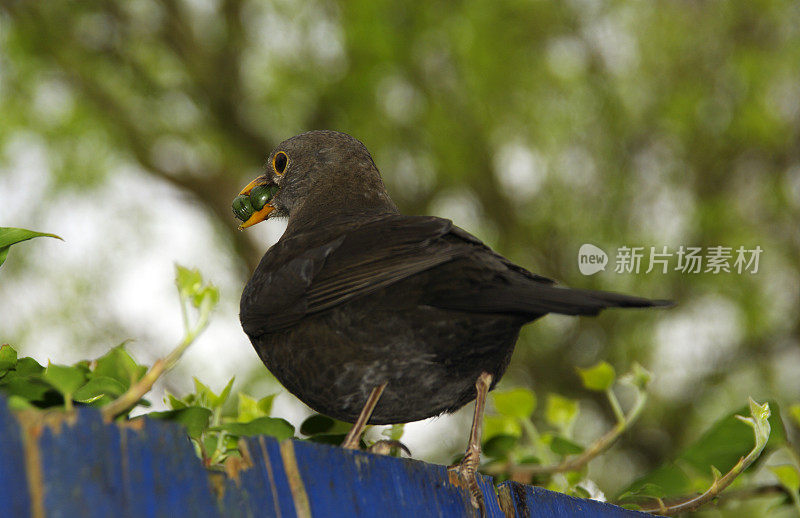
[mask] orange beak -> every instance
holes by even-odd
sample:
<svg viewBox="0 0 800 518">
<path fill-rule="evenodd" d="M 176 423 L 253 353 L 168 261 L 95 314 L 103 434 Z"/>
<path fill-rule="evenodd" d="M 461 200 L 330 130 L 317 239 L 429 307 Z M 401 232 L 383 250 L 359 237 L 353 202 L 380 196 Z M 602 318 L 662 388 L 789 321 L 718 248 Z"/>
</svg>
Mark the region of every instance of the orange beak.
<svg viewBox="0 0 800 518">
<path fill-rule="evenodd" d="M 274 211 L 275 207 L 269 203 L 267 203 L 260 210 L 256 211 L 245 221 L 239 226 L 239 230 L 242 230 L 263 221 L 267 219 L 270 213 Z M 271 184 L 270 180 L 265 176 L 260 176 L 248 184 L 245 188 L 240 191 L 239 195 L 250 195 L 251 191 L 257 186 Z"/>
</svg>

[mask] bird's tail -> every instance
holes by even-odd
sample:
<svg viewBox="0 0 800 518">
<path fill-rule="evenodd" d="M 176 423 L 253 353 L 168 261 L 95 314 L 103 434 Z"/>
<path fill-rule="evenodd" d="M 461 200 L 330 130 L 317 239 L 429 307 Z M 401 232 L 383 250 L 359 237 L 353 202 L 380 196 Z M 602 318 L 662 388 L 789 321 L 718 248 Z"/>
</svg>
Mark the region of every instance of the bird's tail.
<svg viewBox="0 0 800 518">
<path fill-rule="evenodd" d="M 494 313 L 519 313 L 533 315 L 542 315 L 548 313 L 555 313 L 569 315 L 596 315 L 605 308 L 669 307 L 675 303 L 668 300 L 655 300 L 612 292 L 576 289 L 560 287 L 535 281 L 531 281 L 513 286 L 479 288 L 478 293 L 473 293 L 468 297 L 444 297 L 438 301 L 437 306 L 466 311 Z"/>
</svg>

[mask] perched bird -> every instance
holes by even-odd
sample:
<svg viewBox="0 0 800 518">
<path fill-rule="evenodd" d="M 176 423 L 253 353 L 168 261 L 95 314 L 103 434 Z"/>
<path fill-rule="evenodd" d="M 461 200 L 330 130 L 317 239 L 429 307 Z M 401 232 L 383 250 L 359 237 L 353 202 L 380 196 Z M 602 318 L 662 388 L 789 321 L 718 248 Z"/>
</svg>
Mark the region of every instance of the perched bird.
<svg viewBox="0 0 800 518">
<path fill-rule="evenodd" d="M 480 454 L 480 428 L 486 395 L 506 371 L 521 326 L 547 314 L 596 315 L 604 308 L 662 306 L 670 303 L 613 293 L 562 288 L 550 280 L 517 266 L 445 218 L 401 215 L 387 192 L 367 147 L 347 134 L 331 131 L 310 131 L 284 141 L 270 154 L 266 171 L 243 189 L 233 204 L 242 229 L 274 216 L 288 217 L 288 225 L 280 240 L 267 251 L 243 291 L 240 307 L 240 323 L 265 365 L 288 390 L 317 412 L 355 424 L 342 446 L 357 449 L 364 425 L 410 422 L 457 410 L 476 398 L 475 414 L 465 458 L 454 469 L 468 488 L 474 506 L 483 508 L 476 475 Z"/>
</svg>

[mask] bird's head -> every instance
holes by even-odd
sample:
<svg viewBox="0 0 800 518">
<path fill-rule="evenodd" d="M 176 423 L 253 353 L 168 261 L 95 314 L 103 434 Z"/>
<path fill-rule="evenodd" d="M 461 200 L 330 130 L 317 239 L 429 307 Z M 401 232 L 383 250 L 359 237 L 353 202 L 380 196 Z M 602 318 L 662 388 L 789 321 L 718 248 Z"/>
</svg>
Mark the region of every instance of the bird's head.
<svg viewBox="0 0 800 518">
<path fill-rule="evenodd" d="M 367 148 L 358 140 L 344 133 L 324 130 L 304 133 L 291 138 L 279 144 L 268 157 L 265 172 L 247 185 L 234 200 L 232 208 L 235 216 L 242 222 L 239 228 L 243 229 L 272 217 L 290 217 L 290 222 L 309 223 L 327 215 L 354 213 L 397 212 L 397 208 L 387 194 L 379 173 Z"/>
</svg>

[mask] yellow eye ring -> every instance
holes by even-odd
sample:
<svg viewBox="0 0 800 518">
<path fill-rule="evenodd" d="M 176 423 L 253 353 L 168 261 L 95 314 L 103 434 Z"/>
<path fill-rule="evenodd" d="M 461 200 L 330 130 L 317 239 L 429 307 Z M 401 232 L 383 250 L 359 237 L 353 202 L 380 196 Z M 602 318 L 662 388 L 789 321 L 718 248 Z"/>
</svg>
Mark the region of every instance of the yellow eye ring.
<svg viewBox="0 0 800 518">
<path fill-rule="evenodd" d="M 273 169 L 277 175 L 282 175 L 288 163 L 288 157 L 286 153 L 280 151 L 274 155 L 272 163 Z"/>
</svg>

